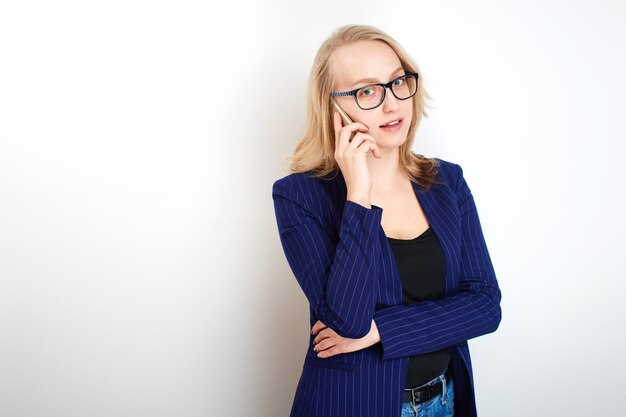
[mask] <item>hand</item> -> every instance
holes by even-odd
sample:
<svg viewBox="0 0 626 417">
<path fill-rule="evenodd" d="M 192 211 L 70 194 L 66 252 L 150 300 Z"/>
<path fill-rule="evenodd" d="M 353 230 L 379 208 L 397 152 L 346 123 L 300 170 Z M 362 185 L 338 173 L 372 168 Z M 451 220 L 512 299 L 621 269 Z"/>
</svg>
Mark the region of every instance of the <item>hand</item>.
<svg viewBox="0 0 626 417">
<path fill-rule="evenodd" d="M 370 130 L 363 123 L 357 122 L 343 126 L 341 115 L 336 111 L 334 114 L 335 148 L 334 156 L 345 180 L 348 194 L 355 194 L 361 196 L 369 196 L 371 191 L 372 185 L 370 174 L 366 159 L 367 154 L 371 151 L 376 158 L 381 158 L 380 150 L 376 142 L 374 137 L 364 132 Z"/>
<path fill-rule="evenodd" d="M 318 352 L 318 357 L 323 358 L 333 356 L 337 354 L 357 351 L 373 345 L 381 340 L 374 320 L 372 320 L 372 325 L 369 333 L 364 337 L 357 339 L 345 338 L 340 336 L 333 330 L 318 320 L 313 327 L 311 332 L 313 335 L 317 334 L 313 342 L 314 346 L 314 351 Z"/>
</svg>

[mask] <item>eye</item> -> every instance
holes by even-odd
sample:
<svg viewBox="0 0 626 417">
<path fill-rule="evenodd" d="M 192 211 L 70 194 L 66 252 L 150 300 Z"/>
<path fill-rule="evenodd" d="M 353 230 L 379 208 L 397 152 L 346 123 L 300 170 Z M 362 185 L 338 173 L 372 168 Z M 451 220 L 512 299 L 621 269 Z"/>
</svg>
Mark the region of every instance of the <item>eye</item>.
<svg viewBox="0 0 626 417">
<path fill-rule="evenodd" d="M 403 78 L 399 78 L 395 80 L 394 81 L 394 86 L 401 86 L 405 81 L 405 79 Z"/>
<path fill-rule="evenodd" d="M 360 96 L 369 96 L 373 94 L 374 94 L 374 90 L 371 88 L 364 88 L 358 92 Z"/>
</svg>

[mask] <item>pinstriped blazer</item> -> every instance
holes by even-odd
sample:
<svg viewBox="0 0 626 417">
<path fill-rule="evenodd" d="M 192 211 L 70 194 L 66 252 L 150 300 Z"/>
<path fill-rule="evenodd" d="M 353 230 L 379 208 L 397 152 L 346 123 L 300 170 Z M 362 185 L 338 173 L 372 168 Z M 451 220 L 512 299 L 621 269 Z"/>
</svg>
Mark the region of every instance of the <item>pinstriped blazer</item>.
<svg viewBox="0 0 626 417">
<path fill-rule="evenodd" d="M 404 305 L 402 285 L 393 254 L 381 225 L 383 209 L 375 205 L 368 208 L 347 199 L 346 185 L 340 170 L 333 178 L 316 178 L 306 173 L 290 174 L 275 181 L 271 189 L 280 241 L 291 270 L 309 302 L 311 327 L 319 320 L 345 338 L 362 338 L 368 333 L 374 319 L 382 340 L 366 349 L 319 359 L 313 349 L 313 335 L 309 335 L 309 343 L 289 417 L 400 417 L 409 356 L 452 346 L 451 363 L 455 393 L 455 416 L 470 417 L 477 416 L 471 360 L 467 340 L 497 330 L 501 319 L 501 294 L 482 230 L 475 202 L 460 165 L 436 157 L 439 163 L 439 178 L 443 181 L 424 192 L 412 182 L 418 201 L 444 251 L 446 263 L 445 298 Z"/>
</svg>

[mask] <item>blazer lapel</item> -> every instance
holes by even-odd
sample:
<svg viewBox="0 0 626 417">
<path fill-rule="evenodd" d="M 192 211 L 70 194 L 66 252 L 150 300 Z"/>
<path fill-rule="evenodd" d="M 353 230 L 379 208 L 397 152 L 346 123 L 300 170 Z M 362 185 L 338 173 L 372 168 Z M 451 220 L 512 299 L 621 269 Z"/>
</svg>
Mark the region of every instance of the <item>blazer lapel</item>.
<svg viewBox="0 0 626 417">
<path fill-rule="evenodd" d="M 434 187 L 423 193 L 417 184 L 411 182 L 418 201 L 434 233 L 441 244 L 445 257 L 446 270 L 445 273 L 445 294 L 450 295 L 455 288 L 454 277 L 454 270 L 452 260 L 455 259 L 453 249 L 449 243 L 454 241 L 452 234 L 452 225 L 445 222 L 446 218 L 439 214 L 437 196 L 437 191 Z"/>
</svg>

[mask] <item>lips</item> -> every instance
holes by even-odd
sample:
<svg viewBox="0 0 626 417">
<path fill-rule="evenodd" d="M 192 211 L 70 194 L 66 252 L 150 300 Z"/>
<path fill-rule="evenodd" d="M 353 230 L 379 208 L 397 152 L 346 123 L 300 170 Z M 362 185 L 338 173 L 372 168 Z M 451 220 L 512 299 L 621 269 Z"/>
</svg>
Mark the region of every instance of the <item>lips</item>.
<svg viewBox="0 0 626 417">
<path fill-rule="evenodd" d="M 388 125 L 391 123 L 395 123 L 392 126 L 399 124 L 393 122 L 401 121 L 404 119 L 402 118 L 396 118 L 398 119 L 393 119 L 379 126 L 380 127 L 389 127 Z"/>
</svg>

